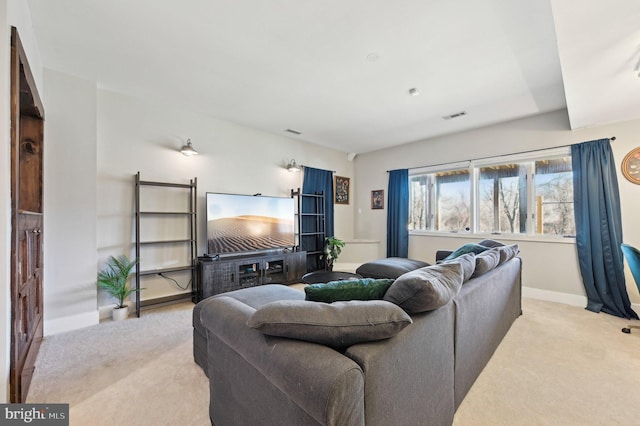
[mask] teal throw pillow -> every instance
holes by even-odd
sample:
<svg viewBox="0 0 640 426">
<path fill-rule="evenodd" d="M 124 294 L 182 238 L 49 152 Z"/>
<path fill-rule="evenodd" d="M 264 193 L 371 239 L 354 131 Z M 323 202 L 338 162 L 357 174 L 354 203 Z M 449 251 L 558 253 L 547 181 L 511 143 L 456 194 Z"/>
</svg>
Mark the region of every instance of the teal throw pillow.
<svg viewBox="0 0 640 426">
<path fill-rule="evenodd" d="M 319 302 L 332 303 L 338 301 L 361 300 L 382 300 L 387 290 L 395 280 L 391 279 L 381 279 L 365 278 L 357 280 L 347 280 L 335 281 L 324 284 L 312 284 L 305 287 L 306 300 Z"/>
<path fill-rule="evenodd" d="M 445 258 L 443 259 L 444 261 L 454 259 L 462 255 L 470 253 L 479 254 L 489 249 L 490 248 L 476 243 L 467 243 L 457 249 Z"/>
</svg>

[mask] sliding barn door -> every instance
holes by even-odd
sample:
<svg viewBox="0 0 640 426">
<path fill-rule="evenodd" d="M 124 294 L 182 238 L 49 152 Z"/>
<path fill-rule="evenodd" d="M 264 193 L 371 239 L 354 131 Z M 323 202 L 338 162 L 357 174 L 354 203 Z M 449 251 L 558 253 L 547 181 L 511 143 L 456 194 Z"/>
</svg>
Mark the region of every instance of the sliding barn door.
<svg viewBox="0 0 640 426">
<path fill-rule="evenodd" d="M 43 125 L 44 116 L 43 108 L 24 52 L 15 28 L 12 28 L 11 47 L 11 189 L 12 211 L 11 276 L 11 346 L 10 391 L 11 402 L 25 402 L 34 369 L 36 358 L 43 334 L 43 293 L 42 289 L 43 271 Z"/>
</svg>

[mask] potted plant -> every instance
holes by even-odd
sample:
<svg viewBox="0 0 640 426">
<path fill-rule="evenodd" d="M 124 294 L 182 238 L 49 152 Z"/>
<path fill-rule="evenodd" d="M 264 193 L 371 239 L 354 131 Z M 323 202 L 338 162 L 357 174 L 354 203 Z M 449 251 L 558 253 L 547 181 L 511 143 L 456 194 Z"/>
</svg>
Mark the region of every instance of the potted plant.
<svg viewBox="0 0 640 426">
<path fill-rule="evenodd" d="M 118 305 L 112 310 L 112 318 L 117 321 L 122 320 L 128 317 L 128 307 L 125 303 L 126 298 L 131 294 L 142 289 L 133 289 L 127 286 L 127 282 L 130 274 L 135 265 L 138 263 L 138 259 L 130 261 L 127 256 L 123 255 L 118 257 L 111 256 L 106 266 L 98 275 L 98 285 L 105 290 L 112 296 L 118 300 Z"/>
<path fill-rule="evenodd" d="M 346 244 L 341 240 L 332 236 L 325 239 L 325 242 L 323 258 L 325 265 L 325 270 L 332 271 L 335 260 L 339 257 L 342 249 Z"/>
</svg>

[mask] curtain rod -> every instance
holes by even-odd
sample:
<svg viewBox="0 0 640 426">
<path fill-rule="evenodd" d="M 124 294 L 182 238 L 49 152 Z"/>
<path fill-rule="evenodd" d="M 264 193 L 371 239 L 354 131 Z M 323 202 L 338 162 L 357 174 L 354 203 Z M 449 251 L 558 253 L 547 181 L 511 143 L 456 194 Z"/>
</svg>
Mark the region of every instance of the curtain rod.
<svg viewBox="0 0 640 426">
<path fill-rule="evenodd" d="M 461 162 L 469 161 L 481 160 L 493 158 L 497 158 L 504 157 L 521 154 L 525 154 L 535 152 L 543 151 L 551 149 L 567 147 L 574 145 L 575 144 L 567 144 L 554 147 L 537 149 L 505 154 L 493 156 L 488 156 L 471 159 L 453 161 L 433 164 L 413 167 L 407 168 L 407 170 L 419 169 L 420 168 L 439 166 Z M 607 139 L 614 141 L 616 140 L 616 136 L 613 136 Z M 391 172 L 387 169 L 387 173 Z"/>
<path fill-rule="evenodd" d="M 318 170 L 322 170 L 331 172 L 335 174 L 336 173 L 338 173 L 334 170 L 330 170 L 320 169 L 315 168 Z M 303 169 L 304 167 L 305 169 L 305 166 L 301 164 L 298 165 Z M 314 168 L 315 167 L 307 166 L 310 168 Z"/>
</svg>

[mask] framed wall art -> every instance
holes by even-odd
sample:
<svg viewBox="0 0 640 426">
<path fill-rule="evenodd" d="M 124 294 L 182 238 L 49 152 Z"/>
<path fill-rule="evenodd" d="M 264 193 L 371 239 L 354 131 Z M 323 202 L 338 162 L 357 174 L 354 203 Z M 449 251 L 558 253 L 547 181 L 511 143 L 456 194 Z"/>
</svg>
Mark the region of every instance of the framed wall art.
<svg viewBox="0 0 640 426">
<path fill-rule="evenodd" d="M 640 185 L 640 146 L 630 151 L 624 158 L 621 165 L 623 174 L 626 179 L 635 184 Z"/>
<path fill-rule="evenodd" d="M 371 193 L 371 209 L 384 209 L 384 190 L 372 190 Z"/>
<path fill-rule="evenodd" d="M 346 177 L 336 176 L 335 177 L 334 200 L 335 204 L 349 204 L 350 179 L 350 178 Z"/>
</svg>

